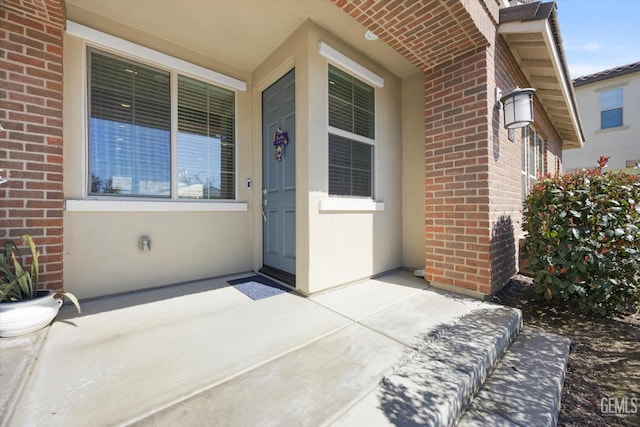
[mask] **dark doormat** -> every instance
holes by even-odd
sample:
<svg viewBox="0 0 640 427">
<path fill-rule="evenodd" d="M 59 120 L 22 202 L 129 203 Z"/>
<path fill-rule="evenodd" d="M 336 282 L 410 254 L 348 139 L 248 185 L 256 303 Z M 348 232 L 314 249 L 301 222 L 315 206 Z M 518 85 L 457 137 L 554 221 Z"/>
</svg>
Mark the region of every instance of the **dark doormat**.
<svg viewBox="0 0 640 427">
<path fill-rule="evenodd" d="M 256 275 L 245 278 L 237 279 L 228 281 L 232 286 L 249 297 L 254 300 L 258 300 L 279 294 L 290 291 L 287 288 L 270 279 L 260 275 Z"/>
</svg>

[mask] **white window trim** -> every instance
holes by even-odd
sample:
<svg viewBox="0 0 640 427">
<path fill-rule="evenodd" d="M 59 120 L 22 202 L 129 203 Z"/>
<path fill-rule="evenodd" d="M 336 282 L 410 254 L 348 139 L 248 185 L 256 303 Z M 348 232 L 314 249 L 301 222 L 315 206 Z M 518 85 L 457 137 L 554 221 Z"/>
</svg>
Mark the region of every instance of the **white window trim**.
<svg viewBox="0 0 640 427">
<path fill-rule="evenodd" d="M 595 89 L 594 92 L 599 93 L 597 92 L 602 92 L 611 90 L 619 88 L 623 88 L 629 85 L 629 82 L 624 82 L 622 83 L 618 83 L 605 86 Z"/>
<path fill-rule="evenodd" d="M 624 130 L 627 130 L 631 127 L 628 125 L 621 125 L 623 126 L 619 126 L 601 129 L 596 130 L 595 133 L 598 134 L 612 132 Z"/>
<path fill-rule="evenodd" d="M 365 143 L 371 145 L 375 147 L 376 143 L 375 139 L 373 139 L 360 135 L 353 133 L 328 125 L 328 133 L 331 134 L 342 137 L 359 142 Z"/>
<path fill-rule="evenodd" d="M 544 138 L 539 134 L 541 133 L 536 132 L 536 169 L 536 173 L 540 175 L 540 177 L 544 177 L 546 173 L 545 155 L 546 151 L 546 142 Z M 537 169 L 539 165 L 542 169 Z M 541 148 L 538 148 L 538 143 L 540 144 L 539 147 Z"/>
<path fill-rule="evenodd" d="M 68 20 L 67 25 L 66 33 L 70 35 L 78 37 L 108 51 L 121 54 L 127 54 L 133 58 L 159 66 L 164 67 L 168 67 L 183 74 L 192 76 L 232 90 L 247 91 L 247 86 L 246 82 L 234 78 L 223 74 L 174 57 L 120 38 Z"/>
<path fill-rule="evenodd" d="M 341 198 L 333 198 L 321 199 L 319 202 L 319 212 L 367 212 L 384 211 L 384 202 L 365 198 L 339 197 Z"/>
<path fill-rule="evenodd" d="M 319 43 L 319 53 L 333 63 L 351 74 L 377 88 L 381 88 L 384 87 L 384 78 L 374 73 L 358 63 L 330 46 L 321 40 Z"/>
<path fill-rule="evenodd" d="M 74 212 L 242 212 L 248 210 L 248 204 L 244 202 L 186 201 L 164 200 L 107 200 L 102 199 L 67 199 L 65 202 L 65 211 Z"/>
<path fill-rule="evenodd" d="M 375 180 L 376 163 L 374 154 L 374 159 L 372 174 L 373 181 L 372 198 L 366 198 L 354 196 L 340 196 L 328 194 L 328 198 L 319 200 L 319 212 L 347 213 L 384 211 L 384 202 L 375 200 L 376 185 Z M 319 53 L 329 60 L 331 64 L 340 68 L 345 72 L 371 85 L 375 88 L 384 88 L 384 79 L 336 50 L 324 42 L 320 41 L 319 46 Z M 327 137 L 331 134 L 373 146 L 374 153 L 376 149 L 376 140 L 328 125 L 329 117 L 328 89 L 327 87 L 326 98 Z M 378 135 L 377 105 L 374 105 L 375 123 L 376 129 L 374 135 Z M 326 157 L 327 166 L 329 153 L 327 148 Z M 328 67 L 325 72 L 325 79 L 329 72 Z M 327 168 L 327 180 L 328 178 L 328 166 Z M 376 95 L 376 103 L 378 98 Z"/>
<path fill-rule="evenodd" d="M 180 74 L 235 91 L 246 91 L 246 83 L 236 79 L 116 37 L 71 21 L 67 21 L 67 33 L 83 39 L 82 47 L 83 89 L 83 117 L 82 121 L 83 133 L 83 199 L 66 199 L 65 204 L 65 211 L 156 211 L 160 212 L 173 211 L 247 211 L 247 202 L 237 202 L 239 186 L 235 185 L 236 200 L 193 200 L 185 199 L 177 197 L 177 172 L 171 167 L 171 195 L 176 194 L 169 199 L 157 200 L 148 199 L 143 196 L 135 196 L 130 199 L 115 199 L 111 196 L 89 195 L 88 181 L 88 114 L 87 49 L 92 47 L 151 66 L 158 67 L 170 72 L 171 84 L 171 165 L 177 157 L 177 102 L 172 101 L 177 98 L 177 76 Z M 236 144 L 236 155 L 234 167 L 237 173 L 238 161 Z M 237 119 L 237 102 L 234 115 Z M 97 208 L 97 204 L 105 205 Z"/>
</svg>

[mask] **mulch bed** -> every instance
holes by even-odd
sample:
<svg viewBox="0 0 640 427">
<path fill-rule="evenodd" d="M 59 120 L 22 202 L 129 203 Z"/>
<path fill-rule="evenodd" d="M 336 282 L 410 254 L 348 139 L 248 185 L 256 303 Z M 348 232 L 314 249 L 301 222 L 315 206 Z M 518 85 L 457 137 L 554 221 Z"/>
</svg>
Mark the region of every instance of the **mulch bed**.
<svg viewBox="0 0 640 427">
<path fill-rule="evenodd" d="M 591 426 L 640 426 L 640 314 L 613 319 L 585 316 L 560 307 L 553 306 L 535 301 L 531 278 L 518 274 L 500 291 L 494 297 L 494 302 L 522 309 L 524 324 L 569 337 L 572 341 L 563 391 L 561 411 L 559 415 L 558 425 L 582 427 Z"/>
</svg>

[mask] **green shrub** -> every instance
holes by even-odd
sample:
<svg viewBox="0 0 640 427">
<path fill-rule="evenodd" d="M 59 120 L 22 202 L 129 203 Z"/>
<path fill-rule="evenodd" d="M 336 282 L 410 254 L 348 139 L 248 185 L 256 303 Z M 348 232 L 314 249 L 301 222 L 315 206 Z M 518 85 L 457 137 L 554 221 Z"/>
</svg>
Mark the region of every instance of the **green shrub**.
<svg viewBox="0 0 640 427">
<path fill-rule="evenodd" d="M 640 177 L 621 172 L 601 173 L 609 158 L 601 157 L 598 168 L 571 173 L 537 181 L 524 203 L 524 230 L 528 234 L 525 247 L 531 270 L 535 273 L 534 288 L 539 298 L 561 302 L 583 312 L 607 316 L 638 311 L 640 307 Z"/>
</svg>

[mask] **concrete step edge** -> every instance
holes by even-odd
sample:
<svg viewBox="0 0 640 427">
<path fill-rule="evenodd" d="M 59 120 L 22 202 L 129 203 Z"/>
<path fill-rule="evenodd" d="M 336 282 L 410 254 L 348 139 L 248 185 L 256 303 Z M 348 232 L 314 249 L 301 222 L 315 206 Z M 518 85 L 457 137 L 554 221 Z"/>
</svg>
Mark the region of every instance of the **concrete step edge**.
<svg viewBox="0 0 640 427">
<path fill-rule="evenodd" d="M 433 360 L 437 360 L 443 363 L 450 369 L 465 375 L 460 378 L 467 382 L 459 385 L 458 391 L 451 402 L 448 412 L 440 408 L 443 414 L 443 419 L 436 425 L 441 426 L 452 426 L 462 418 L 465 410 L 514 341 L 517 337 L 522 327 L 522 315 L 520 310 L 508 307 L 498 306 L 493 306 L 489 308 L 480 308 L 463 317 L 459 322 L 450 327 L 440 339 L 420 350 L 421 353 Z"/>
<path fill-rule="evenodd" d="M 462 417 L 465 410 L 488 376 L 517 335 L 522 325 L 522 315 L 520 310 L 501 306 L 485 305 L 460 318 L 454 325 L 446 325 L 421 337 L 423 344 L 408 360 L 393 369 L 389 376 L 385 377 L 377 388 L 355 405 L 349 408 L 335 420 L 336 425 L 351 425 L 356 421 L 359 425 L 387 423 L 395 425 L 452 426 Z"/>
<path fill-rule="evenodd" d="M 562 390 L 571 341 L 568 338 L 542 331 L 538 329 L 528 327 L 523 329 L 470 405 L 457 426 L 462 427 L 470 427 L 491 425 L 498 426 L 556 426 L 559 412 Z"/>
</svg>

